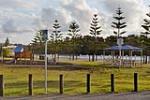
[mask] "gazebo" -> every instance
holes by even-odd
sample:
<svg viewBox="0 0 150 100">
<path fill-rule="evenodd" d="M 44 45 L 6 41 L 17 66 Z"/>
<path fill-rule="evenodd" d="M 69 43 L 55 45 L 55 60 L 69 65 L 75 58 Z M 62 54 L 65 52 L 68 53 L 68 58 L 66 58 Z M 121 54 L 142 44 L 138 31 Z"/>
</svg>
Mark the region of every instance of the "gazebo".
<svg viewBox="0 0 150 100">
<path fill-rule="evenodd" d="M 133 52 L 140 52 L 140 64 L 142 64 L 142 60 L 143 50 L 144 49 L 136 47 L 129 45 L 124 45 L 126 44 L 119 46 L 118 45 L 114 46 L 104 49 L 104 54 L 105 56 L 105 51 L 110 51 L 111 53 L 111 64 L 113 64 L 115 66 L 131 66 L 129 67 L 134 66 L 136 65 L 135 60 L 134 58 L 133 60 Z M 126 59 L 125 56 L 125 52 L 127 52 L 129 56 L 129 59 Z M 115 54 L 116 54 L 117 51 L 119 53 L 117 57 Z M 135 57 L 136 59 L 136 56 Z M 109 60 L 110 62 L 110 59 Z"/>
</svg>

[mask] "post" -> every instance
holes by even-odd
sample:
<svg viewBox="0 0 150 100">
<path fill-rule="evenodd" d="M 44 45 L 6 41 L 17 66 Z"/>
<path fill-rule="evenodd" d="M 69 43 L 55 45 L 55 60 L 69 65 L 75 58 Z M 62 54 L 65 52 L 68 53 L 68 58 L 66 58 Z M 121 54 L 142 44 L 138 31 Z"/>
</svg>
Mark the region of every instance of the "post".
<svg viewBox="0 0 150 100">
<path fill-rule="evenodd" d="M 105 64 L 105 50 L 103 50 L 103 64 Z"/>
<path fill-rule="evenodd" d="M 122 52 L 121 48 L 123 47 L 119 46 L 119 59 L 120 57 L 119 63 L 119 67 L 123 66 L 122 65 Z"/>
<path fill-rule="evenodd" d="M 142 67 L 143 61 L 143 50 L 141 50 L 141 56 L 140 54 L 141 58 L 141 61 L 140 62 Z"/>
<path fill-rule="evenodd" d="M 112 92 L 116 91 L 114 89 L 114 74 L 111 74 L 111 92 Z"/>
<path fill-rule="evenodd" d="M 138 92 L 138 74 L 136 73 L 134 73 L 134 92 Z"/>
<path fill-rule="evenodd" d="M 48 87 L 47 83 L 47 79 L 48 75 L 47 74 L 47 43 L 48 41 L 46 39 L 45 46 L 45 93 L 46 95 L 48 91 L 47 87 Z"/>
<path fill-rule="evenodd" d="M 3 42 L 2 45 L 1 55 L 2 59 L 1 57 L 2 64 L 4 60 L 3 48 Z"/>
<path fill-rule="evenodd" d="M 90 93 L 90 74 L 87 74 L 87 93 Z"/>
<path fill-rule="evenodd" d="M 59 77 L 59 82 L 60 80 L 59 85 L 60 94 L 63 94 L 63 76 L 62 73 Z"/>
<path fill-rule="evenodd" d="M 0 75 L 0 96 L 3 97 L 4 95 L 4 86 L 3 75 Z"/>
<path fill-rule="evenodd" d="M 32 91 L 33 87 L 32 74 L 29 74 L 28 79 L 29 79 L 29 83 L 28 84 L 29 89 L 28 92 L 29 90 L 29 95 L 32 96 L 33 95 Z"/>
</svg>

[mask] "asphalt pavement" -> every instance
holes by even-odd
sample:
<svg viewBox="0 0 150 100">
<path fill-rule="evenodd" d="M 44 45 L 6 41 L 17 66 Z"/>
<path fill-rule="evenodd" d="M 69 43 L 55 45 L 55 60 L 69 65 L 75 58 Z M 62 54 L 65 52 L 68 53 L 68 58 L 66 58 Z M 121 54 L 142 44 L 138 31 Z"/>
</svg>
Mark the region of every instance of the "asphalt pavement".
<svg viewBox="0 0 150 100">
<path fill-rule="evenodd" d="M 146 91 L 144 92 L 133 93 L 135 92 L 126 93 L 114 94 L 115 93 L 105 94 L 94 94 L 78 95 L 71 96 L 67 95 L 49 95 L 35 96 L 19 97 L 8 97 L 0 98 L 0 100 L 150 100 L 150 91 Z"/>
</svg>

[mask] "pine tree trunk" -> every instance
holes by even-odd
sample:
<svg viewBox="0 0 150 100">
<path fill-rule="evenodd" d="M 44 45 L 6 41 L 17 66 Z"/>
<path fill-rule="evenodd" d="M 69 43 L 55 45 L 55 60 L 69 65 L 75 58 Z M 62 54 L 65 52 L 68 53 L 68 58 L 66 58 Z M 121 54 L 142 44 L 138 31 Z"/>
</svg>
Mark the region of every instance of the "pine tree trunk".
<svg viewBox="0 0 150 100">
<path fill-rule="evenodd" d="M 58 61 L 60 56 L 58 52 L 57 57 Z"/>
<path fill-rule="evenodd" d="M 74 61 L 75 57 L 74 53 L 72 56 L 72 60 Z"/>
<path fill-rule="evenodd" d="M 91 61 L 91 58 L 89 53 L 88 57 L 89 55 L 89 61 Z"/>
<path fill-rule="evenodd" d="M 56 59 L 57 55 L 55 52 L 54 57 L 54 63 L 56 63 Z"/>
<path fill-rule="evenodd" d="M 96 56 L 96 62 L 98 59 L 97 54 Z"/>
<path fill-rule="evenodd" d="M 92 61 L 95 61 L 95 55 L 93 53 L 92 57 Z"/>
<path fill-rule="evenodd" d="M 72 55 L 69 55 L 69 59 L 72 60 Z"/>
<path fill-rule="evenodd" d="M 78 59 L 78 55 L 76 55 L 76 61 Z"/>
<path fill-rule="evenodd" d="M 150 63 L 150 55 L 149 58 L 148 63 Z"/>
</svg>

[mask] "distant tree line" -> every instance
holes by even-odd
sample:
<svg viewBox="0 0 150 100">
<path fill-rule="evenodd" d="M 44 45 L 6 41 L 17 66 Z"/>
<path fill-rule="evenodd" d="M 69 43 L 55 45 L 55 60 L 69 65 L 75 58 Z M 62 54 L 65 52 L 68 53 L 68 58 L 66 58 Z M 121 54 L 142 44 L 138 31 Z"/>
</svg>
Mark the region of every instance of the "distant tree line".
<svg viewBox="0 0 150 100">
<path fill-rule="evenodd" d="M 50 37 L 50 38 L 48 42 L 48 53 L 50 54 L 54 54 L 54 58 L 56 59 L 56 54 L 58 55 L 60 54 L 71 55 L 73 60 L 77 59 L 77 56 L 81 54 L 88 55 L 89 55 L 89 59 L 90 61 L 94 61 L 97 59 L 96 55 L 100 55 L 103 54 L 103 50 L 108 47 L 115 45 L 116 45 L 117 39 L 117 38 L 122 37 L 124 40 L 125 44 L 127 44 L 143 48 L 144 50 L 144 54 L 150 56 L 150 36 L 149 38 L 150 30 L 150 13 L 146 14 L 149 17 L 146 19 L 144 19 L 144 23 L 140 26 L 146 31 L 142 32 L 141 31 L 141 35 L 131 35 L 124 37 L 122 35 L 127 32 L 123 29 L 126 28 L 127 24 L 125 21 L 123 21 L 125 18 L 121 9 L 122 8 L 118 8 L 116 11 L 116 15 L 113 17 L 114 19 L 111 26 L 115 29 L 114 34 L 109 36 L 104 39 L 104 38 L 99 36 L 103 30 L 102 29 L 103 26 L 100 25 L 99 18 L 98 14 L 94 14 L 91 22 L 88 35 L 82 36 L 80 32 L 80 28 L 79 24 L 75 21 L 71 22 L 68 28 L 68 32 L 63 33 L 62 31 L 61 33 L 61 25 L 60 25 L 58 20 L 56 19 L 53 24 L 53 31 L 49 33 Z M 33 53 L 38 54 L 44 54 L 44 40 L 43 40 L 41 31 L 38 31 L 32 42 L 30 46 L 32 47 Z"/>
</svg>

